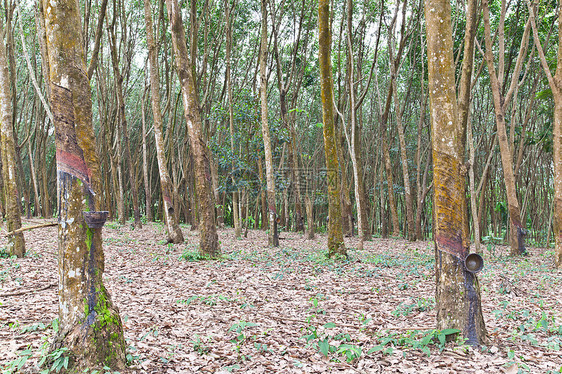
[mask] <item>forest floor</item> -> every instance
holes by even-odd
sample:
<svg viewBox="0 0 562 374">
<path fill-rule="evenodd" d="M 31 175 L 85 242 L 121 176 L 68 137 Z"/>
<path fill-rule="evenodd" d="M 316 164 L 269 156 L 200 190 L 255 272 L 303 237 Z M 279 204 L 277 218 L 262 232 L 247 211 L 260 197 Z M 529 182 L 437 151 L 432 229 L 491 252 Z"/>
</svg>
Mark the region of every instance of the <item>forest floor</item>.
<svg viewBox="0 0 562 374">
<path fill-rule="evenodd" d="M 491 245 L 484 250 L 485 268 L 479 275 L 484 315 L 490 341 L 486 346 L 472 348 L 459 341 L 442 344 L 443 332 L 435 331 L 434 270 L 433 243 L 377 238 L 365 243 L 364 250 L 358 252 L 356 238 L 345 238 L 350 258 L 344 262 L 325 258 L 326 238 L 324 234 L 311 241 L 299 234 L 282 232 L 280 248 L 268 248 L 266 232 L 250 230 L 246 238 L 235 240 L 233 230 L 225 229 L 218 232 L 224 257 L 221 261 L 201 261 L 197 255 L 197 232 L 182 227 L 188 242 L 180 245 L 165 244 L 162 224 L 146 224 L 140 230 L 110 222 L 104 228 L 105 283 L 123 320 L 131 373 L 325 373 L 556 373 L 562 370 L 562 272 L 553 270 L 553 251 L 541 248 L 530 248 L 530 257 L 508 258 L 506 247 Z M 23 373 L 39 373 L 38 363 L 45 354 L 56 325 L 57 309 L 57 230 L 53 227 L 24 232 L 28 253 L 24 259 L 0 258 L 0 371 L 11 374 L 19 361 Z M 25 226 L 45 222 L 35 219 L 24 221 Z M 2 234 L 0 249 L 7 241 Z"/>
</svg>

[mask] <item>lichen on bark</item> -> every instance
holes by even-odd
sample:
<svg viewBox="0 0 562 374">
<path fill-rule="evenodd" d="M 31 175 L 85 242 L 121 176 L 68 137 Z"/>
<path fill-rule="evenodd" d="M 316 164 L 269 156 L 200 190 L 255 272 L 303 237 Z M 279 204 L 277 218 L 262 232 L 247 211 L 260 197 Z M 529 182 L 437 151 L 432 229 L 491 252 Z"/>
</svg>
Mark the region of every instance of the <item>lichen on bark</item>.
<svg viewBox="0 0 562 374">
<path fill-rule="evenodd" d="M 0 133 L 2 152 L 1 151 L 2 161 L 3 191 L 0 191 L 3 195 L 5 203 L 6 219 L 6 229 L 10 232 L 21 228 L 21 211 L 17 181 L 16 154 L 15 144 L 12 123 L 12 100 L 10 90 L 8 66 L 6 56 L 6 47 L 3 40 L 0 43 Z M 22 258 L 25 254 L 25 244 L 23 233 L 19 233 L 8 237 L 7 249 L 9 254 Z M 4 28 L 0 20 L 0 30 Z M 2 35 L 0 32 L 0 40 Z"/>
<path fill-rule="evenodd" d="M 101 178 L 92 123 L 91 93 L 84 60 L 82 46 L 81 24 L 77 2 L 72 0 L 61 0 L 54 2 L 43 0 L 50 72 L 51 105 L 54 117 L 57 164 L 57 179 L 59 235 L 58 255 L 59 287 L 59 330 L 50 349 L 68 348 L 65 354 L 71 358 L 67 372 L 81 372 L 85 369 L 100 369 L 105 366 L 121 371 L 125 366 L 125 347 L 121 321 L 117 310 L 103 284 L 104 256 L 102 245 L 102 228 L 98 226 L 89 227 L 84 217 L 84 212 L 100 211 Z"/>
<path fill-rule="evenodd" d="M 438 329 L 459 329 L 469 344 L 477 345 L 486 342 L 486 333 L 480 301 L 480 290 L 476 276 L 465 269 L 464 260 L 468 254 L 470 245 L 467 221 L 466 182 L 461 169 L 464 153 L 463 123 L 459 121 L 455 85 L 450 4 L 448 0 L 425 0 L 425 9 L 427 28 L 428 62 L 428 85 L 431 108 L 431 131 L 434 172 L 434 225 L 436 268 L 436 305 Z"/>
<path fill-rule="evenodd" d="M 342 224 L 342 213 L 340 199 L 339 169 L 334 119 L 334 108 L 333 87 L 331 63 L 331 40 L 330 17 L 329 1 L 323 0 L 319 0 L 319 59 L 321 82 L 321 93 L 322 101 L 324 145 L 327 171 L 328 187 L 329 218 L 328 227 L 328 255 L 331 257 L 339 255 L 346 256 L 347 254 L 343 239 Z"/>
</svg>

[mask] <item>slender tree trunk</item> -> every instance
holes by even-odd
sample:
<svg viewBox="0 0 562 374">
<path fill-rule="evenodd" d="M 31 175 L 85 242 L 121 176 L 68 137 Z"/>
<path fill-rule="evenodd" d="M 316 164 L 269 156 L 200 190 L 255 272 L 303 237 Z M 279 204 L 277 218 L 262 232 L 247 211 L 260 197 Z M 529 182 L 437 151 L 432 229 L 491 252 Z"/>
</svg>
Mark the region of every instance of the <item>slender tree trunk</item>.
<svg viewBox="0 0 562 374">
<path fill-rule="evenodd" d="M 485 29 L 485 38 L 486 50 L 485 57 L 487 62 L 494 101 L 494 105 L 496 117 L 496 122 L 501 159 L 507 198 L 510 223 L 510 229 L 509 227 L 511 252 L 512 255 L 522 255 L 526 254 L 524 239 L 527 233 L 521 220 L 520 209 L 515 182 L 512 154 L 507 135 L 505 116 L 505 109 L 509 99 L 501 96 L 501 92 L 502 82 L 499 80 L 503 78 L 502 60 L 500 57 L 500 68 L 498 74 L 496 71 L 492 53 L 493 49 L 491 37 L 488 0 L 483 0 L 483 17 Z M 500 41 L 500 47 L 504 44 Z"/>
<path fill-rule="evenodd" d="M 315 237 L 314 219 L 313 208 L 313 202 L 311 198 L 309 193 L 308 192 L 305 196 L 305 202 L 307 218 L 307 225 L 306 236 L 308 240 L 313 240 Z"/>
<path fill-rule="evenodd" d="M 117 54 L 116 38 L 113 24 L 112 28 L 108 30 L 113 69 L 116 88 L 116 92 L 118 103 L 118 109 L 120 124 L 121 135 L 119 140 L 122 144 L 124 149 L 125 161 L 127 164 L 129 179 L 129 183 L 132 199 L 134 222 L 134 226 L 137 228 L 142 228 L 142 224 L 140 220 L 140 214 L 136 173 L 131 155 L 129 138 L 125 107 L 125 100 L 123 92 L 123 76 L 119 67 L 119 60 Z M 118 12 L 115 8 L 113 12 Z"/>
<path fill-rule="evenodd" d="M 229 0 L 225 0 L 226 33 L 226 69 L 225 73 L 226 77 L 228 97 L 229 115 L 230 143 L 233 160 L 232 159 L 233 164 L 232 169 L 235 170 L 235 165 L 234 128 L 233 93 L 231 75 L 231 52 L 232 46 L 231 11 L 234 7 L 234 4 L 230 5 Z M 241 238 L 241 227 L 239 209 L 239 197 L 240 193 L 237 187 L 237 191 L 234 191 L 232 196 L 233 202 L 233 222 L 235 230 L 235 238 Z M 233 173 L 232 178 L 233 182 L 237 183 Z"/>
<path fill-rule="evenodd" d="M 359 106 L 357 104 L 355 78 L 356 80 L 354 53 L 352 36 L 353 30 L 352 24 L 353 4 L 352 0 L 347 0 L 347 45 L 348 67 L 349 71 L 347 84 L 349 88 L 350 106 L 349 123 L 350 135 L 345 128 L 344 119 L 342 114 L 341 119 L 350 153 L 352 164 L 354 183 L 354 193 L 357 210 L 357 220 L 358 234 L 360 241 L 358 245 L 358 249 L 363 249 L 363 244 L 364 240 L 368 240 L 370 236 L 368 226 L 366 210 L 366 201 L 364 198 L 364 190 L 362 174 L 362 168 L 360 127 L 357 120 L 357 110 Z"/>
<path fill-rule="evenodd" d="M 214 202 L 211 187 L 210 163 L 208 157 L 209 152 L 203 138 L 202 127 L 194 77 L 192 63 L 189 58 L 187 47 L 185 43 L 185 33 L 177 0 L 166 0 L 166 4 L 171 27 L 173 47 L 175 52 L 176 67 L 181 85 L 181 89 L 189 139 L 194 161 L 195 183 L 198 204 L 200 238 L 200 250 L 203 254 L 214 257 L 220 255 L 220 250 L 216 228 Z"/>
<path fill-rule="evenodd" d="M 396 76 L 393 74 L 392 82 L 394 95 L 396 122 L 396 126 L 398 134 L 402 167 L 402 173 L 405 192 L 406 221 L 408 226 L 408 240 L 413 241 L 416 239 L 415 228 L 413 198 L 410 183 L 410 174 L 408 164 L 408 159 L 406 151 L 406 141 L 403 128 L 401 110 L 397 91 Z"/>
<path fill-rule="evenodd" d="M 267 93 L 267 47 L 268 43 L 267 28 L 267 20 L 268 16 L 267 9 L 267 0 L 261 0 L 261 14 L 262 12 L 261 29 L 260 60 L 260 90 L 261 112 L 261 119 L 262 135 L 264 144 L 266 177 L 267 185 L 267 196 L 269 224 L 268 239 L 268 246 L 279 247 L 279 240 L 277 230 L 277 214 L 275 196 L 275 187 L 273 158 L 272 156 L 270 136 L 268 120 Z"/>
<path fill-rule="evenodd" d="M 16 151 L 13 127 L 12 110 L 12 95 L 10 91 L 10 78 L 4 41 L 4 35 L 5 29 L 0 22 L 0 43 L 0 128 L 2 164 L 3 188 L 3 195 L 5 203 L 7 231 L 10 232 L 21 228 L 21 205 L 19 197 L 17 180 Z M 19 233 L 8 238 L 7 250 L 10 255 L 14 255 L 18 257 L 23 257 L 26 251 L 23 233 Z"/>
<path fill-rule="evenodd" d="M 147 221 L 152 222 L 153 218 L 152 193 L 150 183 L 148 166 L 147 141 L 146 116 L 145 107 L 145 103 L 146 95 L 143 95 L 141 102 L 141 110 L 142 132 L 142 146 L 143 168 L 143 180 L 144 184 L 145 196 L 146 212 L 145 212 Z"/>
<path fill-rule="evenodd" d="M 151 93 L 155 140 L 158 165 L 160 177 L 160 181 L 163 204 L 163 213 L 167 228 L 168 234 L 168 242 L 175 243 L 182 243 L 184 240 L 183 234 L 180 228 L 174 211 L 172 197 L 172 186 L 167 168 L 167 164 L 164 147 L 162 115 L 160 105 L 160 96 L 157 49 L 154 38 L 150 0 L 144 0 L 144 7 L 147 38 L 147 45 L 149 54 L 150 66 L 150 71 Z"/>
<path fill-rule="evenodd" d="M 262 187 L 267 184 L 263 182 L 264 180 L 262 161 L 259 159 L 257 160 L 258 166 L 258 170 L 260 182 L 260 187 L 261 205 L 262 209 L 261 218 L 261 226 L 262 230 L 267 230 L 269 226 L 268 223 L 268 214 L 267 203 L 266 190 Z"/>
<path fill-rule="evenodd" d="M 475 275 L 464 268 L 463 262 L 469 251 L 469 235 L 465 223 L 467 218 L 465 188 L 465 180 L 461 173 L 464 153 L 463 130 L 458 114 L 455 88 L 451 17 L 451 8 L 449 0 L 425 0 L 425 11 L 427 26 L 427 40 L 429 84 L 428 88 L 431 105 L 433 163 L 434 167 L 434 217 L 436 268 L 436 294 L 437 328 L 441 330 L 451 328 L 460 330 L 469 344 L 476 345 L 483 344 L 487 336 L 482 313 L 479 284 Z"/>
<path fill-rule="evenodd" d="M 560 269 L 562 268 L 562 28 L 559 23 L 559 37 L 558 42 L 557 65 L 554 77 L 551 72 L 538 36 L 534 13 L 533 9 L 529 5 L 530 19 L 533 31 L 533 38 L 540 57 L 542 67 L 546 75 L 553 94 L 555 106 L 554 108 L 553 141 L 554 187 L 554 224 L 553 230 L 555 241 L 555 266 Z M 562 3 L 559 2 L 558 7 L 559 15 L 558 22 L 562 22 Z M 550 231 L 550 223 L 548 229 Z"/>
<path fill-rule="evenodd" d="M 336 134 L 334 120 L 334 109 L 333 86 L 331 56 L 331 33 L 329 1 L 325 0 L 319 0 L 319 62 L 320 68 L 324 143 L 328 183 L 328 197 L 329 209 L 328 216 L 329 220 L 328 225 L 328 255 L 331 257 L 338 255 L 346 256 L 347 254 L 343 239 L 342 226 L 342 214 L 340 202 L 339 169 L 336 141 Z"/>
<path fill-rule="evenodd" d="M 90 87 L 85 65 L 78 3 L 73 0 L 63 0 L 55 2 L 43 0 L 46 17 L 46 30 L 51 82 L 51 104 L 55 120 L 57 158 L 59 213 L 59 330 L 51 349 L 68 348 L 67 354 L 71 357 L 69 372 L 81 372 L 85 369 L 102 369 L 105 365 L 113 370 L 123 370 L 125 366 L 125 343 L 119 314 L 103 284 L 104 256 L 102 245 L 102 227 L 108 212 L 100 212 L 101 183 L 100 164 L 95 148 L 95 139 L 92 124 L 92 107 Z"/>
</svg>

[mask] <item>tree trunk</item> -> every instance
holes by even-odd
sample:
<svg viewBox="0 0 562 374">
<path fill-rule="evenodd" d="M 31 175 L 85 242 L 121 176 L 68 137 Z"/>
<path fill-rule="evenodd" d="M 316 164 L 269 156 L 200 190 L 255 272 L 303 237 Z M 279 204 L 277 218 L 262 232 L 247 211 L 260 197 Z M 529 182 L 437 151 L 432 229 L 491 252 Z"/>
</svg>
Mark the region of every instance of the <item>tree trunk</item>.
<svg viewBox="0 0 562 374">
<path fill-rule="evenodd" d="M 357 118 L 357 109 L 361 106 L 357 104 L 355 79 L 356 81 L 354 53 L 352 36 L 353 30 L 352 24 L 353 4 L 352 0 L 347 0 L 347 44 L 348 68 L 349 70 L 347 82 L 350 99 L 349 103 L 350 109 L 349 120 L 350 135 L 345 128 L 344 119 L 342 114 L 341 119 L 351 158 L 354 183 L 354 193 L 357 210 L 357 219 L 358 235 L 360 240 L 358 248 L 363 250 L 363 244 L 364 240 L 369 240 L 370 236 L 367 219 L 366 200 L 364 197 L 363 171 L 361 154 L 361 141 L 360 128 Z"/>
<path fill-rule="evenodd" d="M 328 215 L 329 220 L 328 225 L 328 256 L 332 257 L 337 255 L 346 256 L 347 254 L 343 239 L 342 226 L 342 215 L 340 202 L 339 179 L 339 168 L 336 144 L 336 135 L 334 121 L 334 109 L 333 86 L 331 58 L 331 31 L 329 1 L 325 0 L 319 0 L 319 64 L 320 68 L 324 143 L 327 173 L 329 210 Z"/>
<path fill-rule="evenodd" d="M 208 157 L 209 153 L 203 137 L 199 106 L 197 96 L 192 64 L 189 58 L 187 47 L 185 43 L 185 33 L 177 0 L 166 0 L 166 4 L 171 27 L 173 47 L 175 52 L 176 67 L 181 85 L 181 89 L 189 139 L 195 166 L 195 186 L 198 204 L 200 239 L 200 252 L 208 256 L 216 257 L 220 254 L 220 250 L 216 228 L 214 202 L 211 187 L 210 163 Z"/>
<path fill-rule="evenodd" d="M 266 193 L 263 187 L 265 185 L 264 180 L 262 161 L 259 159 L 257 160 L 258 166 L 258 170 L 260 182 L 260 192 L 262 212 L 261 213 L 261 226 L 262 230 L 267 230 L 269 226 L 268 223 L 268 215 L 267 202 Z"/>
<path fill-rule="evenodd" d="M 503 172 L 507 198 L 510 223 L 509 231 L 510 237 L 511 255 L 522 255 L 526 254 L 524 239 L 527 233 L 521 220 L 520 211 L 520 207 L 517 195 L 514 173 L 512 152 L 508 141 L 505 118 L 505 109 L 509 99 L 504 97 L 501 93 L 501 83 L 500 81 L 503 77 L 501 63 L 499 73 L 496 73 L 492 51 L 493 49 L 491 37 L 488 0 L 483 0 L 483 17 L 485 29 L 485 38 L 486 50 L 485 57 L 487 62 L 494 102 L 497 131 Z M 500 41 L 500 47 L 504 44 Z"/>
<path fill-rule="evenodd" d="M 131 155 L 125 107 L 125 100 L 123 92 L 123 76 L 119 67 L 119 60 L 117 54 L 116 40 L 113 23 L 112 29 L 108 29 L 109 40 L 114 76 L 116 87 L 116 92 L 118 103 L 118 109 L 121 133 L 120 140 L 122 143 L 124 150 L 125 160 L 127 164 L 129 179 L 129 185 L 132 199 L 134 223 L 135 228 L 142 228 L 142 224 L 140 220 L 140 215 L 136 173 Z M 118 12 L 115 8 L 113 12 Z"/>
<path fill-rule="evenodd" d="M 145 194 L 145 202 L 146 206 L 145 211 L 147 221 L 152 222 L 153 218 L 152 193 L 150 183 L 148 167 L 147 140 L 146 118 L 145 107 L 145 101 L 146 95 L 143 95 L 141 102 L 141 108 L 142 136 L 143 178 Z"/>
<path fill-rule="evenodd" d="M 43 1 L 46 17 L 47 42 L 50 71 L 51 103 L 55 120 L 55 135 L 57 152 L 59 239 L 59 318 L 60 328 L 51 349 L 68 348 L 67 354 L 71 357 L 69 371 L 81 372 L 85 369 L 102 369 L 105 365 L 113 370 L 123 370 L 125 366 L 125 344 L 120 316 L 103 284 L 104 256 L 102 245 L 102 228 L 107 212 L 100 212 L 101 180 L 99 160 L 95 148 L 95 139 L 92 124 L 92 107 L 90 87 L 85 65 L 78 3 L 73 0 L 63 0 L 56 2 Z"/>
<path fill-rule="evenodd" d="M 233 159 L 232 160 L 232 170 L 235 171 L 235 164 L 234 129 L 233 95 L 232 89 L 231 70 L 231 52 L 232 46 L 231 11 L 235 5 L 230 6 L 228 0 L 225 0 L 226 35 L 226 49 L 225 53 L 226 65 L 226 71 L 225 71 L 228 95 L 229 117 L 230 141 L 231 151 Z M 234 191 L 232 196 L 233 204 L 233 222 L 235 230 L 235 238 L 241 238 L 241 227 L 239 209 L 239 190 L 236 186 L 236 191 Z M 232 181 L 237 184 L 234 173 L 232 175 Z"/>
<path fill-rule="evenodd" d="M 175 243 L 182 243 L 184 240 L 183 234 L 178 224 L 173 206 L 172 197 L 172 188 L 168 171 L 164 147 L 162 115 L 160 105 L 160 96 L 157 49 L 154 38 L 150 0 L 144 0 L 144 7 L 147 38 L 147 45 L 149 54 L 150 66 L 150 77 L 155 140 L 158 165 L 160 177 L 161 190 L 163 203 L 163 213 L 167 228 L 168 234 L 168 242 Z"/>
<path fill-rule="evenodd" d="M 437 329 L 459 329 L 469 344 L 476 345 L 483 344 L 487 336 L 482 313 L 479 284 L 475 275 L 464 268 L 464 260 L 469 252 L 469 235 L 465 223 L 467 218 L 465 188 L 465 180 L 461 173 L 465 145 L 462 140 L 464 130 L 458 116 L 455 86 L 450 2 L 446 0 L 425 0 L 425 9 L 427 28 L 429 95 L 431 104 L 432 122 L 431 131 L 434 172 L 434 219 L 436 266 L 436 295 Z"/>
<path fill-rule="evenodd" d="M 279 243 L 277 228 L 277 214 L 275 196 L 275 186 L 273 158 L 272 156 L 270 136 L 268 120 L 267 93 L 267 47 L 268 43 L 267 28 L 267 0 L 261 0 L 261 9 L 262 15 L 261 26 L 260 61 L 260 90 L 261 112 L 261 124 L 265 155 L 265 163 L 267 187 L 267 198 L 269 223 L 268 240 L 269 246 L 278 247 Z"/>
<path fill-rule="evenodd" d="M 529 5 L 530 17 L 535 45 L 538 51 L 543 69 L 547 77 L 554 99 L 553 147 L 554 181 L 554 220 L 553 231 L 555 239 L 555 265 L 558 269 L 562 269 L 562 29 L 559 23 L 559 37 L 558 42 L 557 65 L 554 77 L 551 72 L 539 39 L 533 9 Z M 562 22 L 562 3 L 558 3 L 558 9 L 559 13 L 558 22 Z M 551 230 L 549 224 L 548 230 Z"/>
<path fill-rule="evenodd" d="M 315 237 L 314 221 L 313 206 L 313 202 L 311 198 L 309 193 L 308 192 L 305 196 L 305 202 L 307 219 L 307 223 L 306 236 L 308 240 L 313 240 Z"/>
<path fill-rule="evenodd" d="M 17 181 L 16 154 L 12 117 L 12 103 L 10 89 L 10 79 L 6 54 L 6 47 L 3 41 L 3 32 L 0 36 L 2 40 L 0 43 L 0 127 L 2 164 L 3 190 L 2 192 L 4 197 L 7 229 L 10 232 L 21 228 L 21 205 L 19 197 Z M 22 232 L 8 238 L 7 249 L 9 254 L 19 257 L 24 257 L 26 251 L 24 238 Z M 0 29 L 4 30 L 0 20 Z"/>
</svg>

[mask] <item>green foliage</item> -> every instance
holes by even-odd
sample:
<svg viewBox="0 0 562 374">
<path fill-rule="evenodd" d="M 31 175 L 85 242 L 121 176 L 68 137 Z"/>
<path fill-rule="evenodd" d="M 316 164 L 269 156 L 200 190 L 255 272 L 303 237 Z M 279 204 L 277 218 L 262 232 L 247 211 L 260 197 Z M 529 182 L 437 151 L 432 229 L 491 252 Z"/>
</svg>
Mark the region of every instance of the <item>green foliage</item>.
<svg viewBox="0 0 562 374">
<path fill-rule="evenodd" d="M 212 260 L 213 258 L 210 256 L 206 254 L 202 253 L 197 249 L 193 249 L 188 246 L 184 250 L 182 254 L 180 255 L 178 259 L 190 262 L 195 262 Z"/>
<path fill-rule="evenodd" d="M 444 330 L 431 330 L 424 332 L 416 330 L 409 331 L 405 333 L 391 333 L 385 336 L 382 336 L 377 339 L 379 344 L 369 350 L 366 354 L 369 354 L 380 351 L 386 354 L 391 354 L 393 351 L 393 347 L 404 347 L 414 349 L 419 349 L 429 356 L 431 353 L 429 345 L 434 345 L 438 347 L 441 352 L 444 349 L 448 336 L 460 333 L 460 330 L 456 329 L 446 329 Z"/>
<path fill-rule="evenodd" d="M 193 340 L 191 340 L 192 345 L 194 350 L 201 355 L 204 355 L 209 353 L 210 352 L 210 348 L 208 347 L 207 342 L 210 338 L 204 338 L 202 339 L 199 335 L 195 334 Z"/>
<path fill-rule="evenodd" d="M 405 304 L 404 302 L 400 303 L 396 310 L 395 309 L 392 313 L 395 317 L 406 316 L 410 315 L 414 311 L 418 312 L 422 312 L 433 309 L 435 306 L 435 298 L 424 299 L 426 298 L 414 298 L 414 302 L 410 304 Z"/>
</svg>

